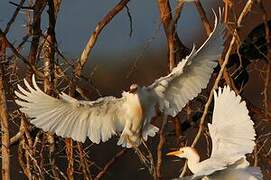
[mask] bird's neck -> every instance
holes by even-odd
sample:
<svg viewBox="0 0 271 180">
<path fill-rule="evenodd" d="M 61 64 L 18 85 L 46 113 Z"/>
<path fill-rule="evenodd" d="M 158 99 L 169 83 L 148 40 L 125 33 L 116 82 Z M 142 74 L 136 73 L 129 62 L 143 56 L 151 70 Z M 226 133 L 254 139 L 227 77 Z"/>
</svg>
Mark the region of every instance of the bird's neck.
<svg viewBox="0 0 271 180">
<path fill-rule="evenodd" d="M 191 149 L 191 151 L 189 153 L 186 158 L 187 158 L 188 166 L 192 173 L 196 173 L 196 172 L 198 168 L 197 168 L 200 161 L 200 159 L 199 155 L 195 149 Z"/>
</svg>

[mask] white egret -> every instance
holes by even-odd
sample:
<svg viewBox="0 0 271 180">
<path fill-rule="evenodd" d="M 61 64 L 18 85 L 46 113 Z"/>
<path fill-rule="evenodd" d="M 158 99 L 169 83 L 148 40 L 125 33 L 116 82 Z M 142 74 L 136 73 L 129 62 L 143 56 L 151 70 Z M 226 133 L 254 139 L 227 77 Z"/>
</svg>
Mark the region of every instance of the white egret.
<svg viewBox="0 0 271 180">
<path fill-rule="evenodd" d="M 170 74 L 157 80 L 148 87 L 139 87 L 136 85 L 132 85 L 129 92 L 123 92 L 121 98 L 109 97 L 104 97 L 94 101 L 82 101 L 71 97 L 64 93 L 59 95 L 60 99 L 49 96 L 40 90 L 33 75 L 32 79 L 34 88 L 31 87 L 25 79 L 24 82 L 29 91 L 25 90 L 19 84 L 18 87 L 21 92 L 15 91 L 15 93 L 21 100 L 17 99 L 16 103 L 22 107 L 21 111 L 25 113 L 31 118 L 30 122 L 41 129 L 55 133 L 62 137 L 70 137 L 74 140 L 84 142 L 87 136 L 92 142 L 97 143 L 107 141 L 114 134 L 121 133 L 118 145 L 125 147 L 138 146 L 141 142 L 142 138 L 146 141 L 148 136 L 154 136 L 159 129 L 150 124 L 151 118 L 155 116 L 155 106 L 157 103 L 161 111 L 168 115 L 175 116 L 184 107 L 187 102 L 195 97 L 206 87 L 210 77 L 224 48 L 224 24 L 217 19 L 215 14 L 215 23 L 213 31 L 201 47 L 196 51 L 194 47 L 189 55 L 184 59 L 174 68 Z"/>
<path fill-rule="evenodd" d="M 187 159 L 188 167 L 194 175 L 193 176 L 184 178 L 185 179 L 199 179 L 203 177 L 206 179 L 225 180 L 243 180 L 262 179 L 262 175 L 260 169 L 256 167 L 247 167 L 250 165 L 246 160 L 245 155 L 252 152 L 255 145 L 255 130 L 253 126 L 253 122 L 248 114 L 245 102 L 241 101 L 241 97 L 235 95 L 234 91 L 231 91 L 229 87 L 225 86 L 223 89 L 219 88 L 218 93 L 214 92 L 214 109 L 212 121 L 212 124 L 208 124 L 209 131 L 212 142 L 212 152 L 209 159 L 200 161 L 200 156 L 194 148 L 190 147 L 182 147 L 177 151 L 171 152 L 167 154 Z"/>
</svg>

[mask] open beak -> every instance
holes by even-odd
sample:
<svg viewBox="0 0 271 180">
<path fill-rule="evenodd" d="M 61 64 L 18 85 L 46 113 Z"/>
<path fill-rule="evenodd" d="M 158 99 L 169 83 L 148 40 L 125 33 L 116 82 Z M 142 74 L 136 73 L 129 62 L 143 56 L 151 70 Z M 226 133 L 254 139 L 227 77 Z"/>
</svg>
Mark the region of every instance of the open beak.
<svg viewBox="0 0 271 180">
<path fill-rule="evenodd" d="M 169 156 L 178 156 L 178 157 L 182 154 L 181 151 L 172 151 L 174 152 L 170 152 L 165 155 Z"/>
</svg>

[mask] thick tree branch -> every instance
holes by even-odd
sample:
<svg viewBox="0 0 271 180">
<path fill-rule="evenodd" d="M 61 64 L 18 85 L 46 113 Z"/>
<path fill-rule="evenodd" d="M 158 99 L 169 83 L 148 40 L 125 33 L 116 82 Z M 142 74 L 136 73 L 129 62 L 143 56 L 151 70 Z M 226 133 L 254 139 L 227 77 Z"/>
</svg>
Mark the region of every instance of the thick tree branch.
<svg viewBox="0 0 271 180">
<path fill-rule="evenodd" d="M 42 32 L 41 31 L 41 16 L 44 9 L 47 3 L 47 0 L 36 0 L 34 5 L 33 8 L 33 12 L 32 31 L 32 38 L 30 50 L 28 57 L 28 62 L 34 66 L 35 66 L 36 60 L 37 59 L 39 43 Z M 27 75 L 27 79 L 30 83 L 31 81 L 31 77 L 33 73 L 32 69 L 28 69 Z"/>
<path fill-rule="evenodd" d="M 57 15 L 60 5 L 61 1 L 59 0 L 48 0 L 48 4 L 49 8 L 48 10 L 49 20 L 49 26 L 47 30 L 47 34 L 42 48 L 44 55 L 44 92 L 52 96 L 54 91 L 55 65 L 55 50 L 56 45 L 55 28 Z M 49 160 L 52 168 L 52 172 L 55 178 L 59 178 L 59 176 L 58 172 L 56 168 L 55 159 L 55 141 L 54 136 L 50 133 L 46 133 L 47 137 L 46 137 L 49 144 Z"/>
<path fill-rule="evenodd" d="M 200 1 L 201 0 L 195 0 L 195 6 L 196 6 L 201 18 L 201 20 L 203 24 L 207 34 L 208 36 L 212 31 L 212 29 L 209 21 L 208 20 L 207 16 L 203 7 Z"/>
</svg>

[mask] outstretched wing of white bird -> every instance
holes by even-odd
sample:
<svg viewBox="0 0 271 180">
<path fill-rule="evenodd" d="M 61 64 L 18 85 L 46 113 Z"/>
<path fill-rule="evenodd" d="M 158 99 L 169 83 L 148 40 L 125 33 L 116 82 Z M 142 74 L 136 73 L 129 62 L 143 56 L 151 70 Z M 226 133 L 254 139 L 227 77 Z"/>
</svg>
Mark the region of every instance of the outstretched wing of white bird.
<svg viewBox="0 0 271 180">
<path fill-rule="evenodd" d="M 260 167 L 253 167 L 249 166 L 249 162 L 244 158 L 242 158 L 232 165 L 231 165 L 226 168 L 215 172 L 207 176 L 206 175 L 198 176 L 188 176 L 180 178 L 176 178 L 173 180 L 200 180 L 198 179 L 205 180 L 246 180 L 261 180 L 263 179 L 263 175 L 261 170 Z"/>
<path fill-rule="evenodd" d="M 62 137 L 70 137 L 75 140 L 84 142 L 87 136 L 92 142 L 97 143 L 106 141 L 118 131 L 122 130 L 124 126 L 123 108 L 123 105 L 126 101 L 125 97 L 120 98 L 108 97 L 101 98 L 95 101 L 80 101 L 69 96 L 64 93 L 61 94 L 59 99 L 50 96 L 46 94 L 40 89 L 36 83 L 34 76 L 33 76 L 32 80 L 34 88 L 31 87 L 28 82 L 24 79 L 24 82 L 29 91 L 27 91 L 18 84 L 18 88 L 21 92 L 14 91 L 15 93 L 21 100 L 17 99 L 16 102 L 18 105 L 22 106 L 21 111 L 27 114 L 30 118 L 31 123 L 44 130 L 47 131 L 53 132 Z"/>
<path fill-rule="evenodd" d="M 189 56 L 184 59 L 174 68 L 170 74 L 157 80 L 151 85 L 147 88 L 151 90 L 155 95 L 158 98 L 160 111 L 161 109 L 166 115 L 176 116 L 186 104 L 200 93 L 202 89 L 206 88 L 214 68 L 216 67 L 218 60 L 223 52 L 224 46 L 224 33 L 225 27 L 223 23 L 217 19 L 215 12 L 215 23 L 213 31 L 201 47 L 196 51 L 194 47 Z"/>
<path fill-rule="evenodd" d="M 243 168 L 231 169 L 225 169 L 214 173 L 214 174 L 207 176 L 209 177 L 203 176 L 194 178 L 196 177 L 193 176 L 188 176 L 180 178 L 174 178 L 173 180 L 214 180 L 263 180 L 263 175 L 261 169 L 258 167 L 247 167 Z"/>
<path fill-rule="evenodd" d="M 210 158 L 222 159 L 229 164 L 231 164 L 235 162 L 246 154 L 252 152 L 255 145 L 255 142 L 254 142 L 256 134 L 253 126 L 254 124 L 249 115 L 248 112 L 245 101 L 241 101 L 241 97 L 235 94 L 235 92 L 230 90 L 229 86 L 223 87 L 223 91 L 220 87 L 218 93 L 214 92 L 214 100 L 215 100 L 213 116 L 212 124 L 208 124 L 210 134 L 212 141 L 212 152 Z"/>
<path fill-rule="evenodd" d="M 194 174 L 194 176 L 204 175 L 208 175 L 216 171 L 224 169 L 235 163 L 249 153 L 252 153 L 255 144 L 254 140 L 256 135 L 255 130 L 253 126 L 254 124 L 249 115 L 246 106 L 245 101 L 241 101 L 241 97 L 235 94 L 235 92 L 230 90 L 229 86 L 225 86 L 223 89 L 219 88 L 218 93 L 214 92 L 214 110 L 213 115 L 212 124 L 208 124 L 209 131 L 212 142 L 212 152 L 210 158 L 199 163 L 199 170 L 197 174 Z"/>
</svg>

